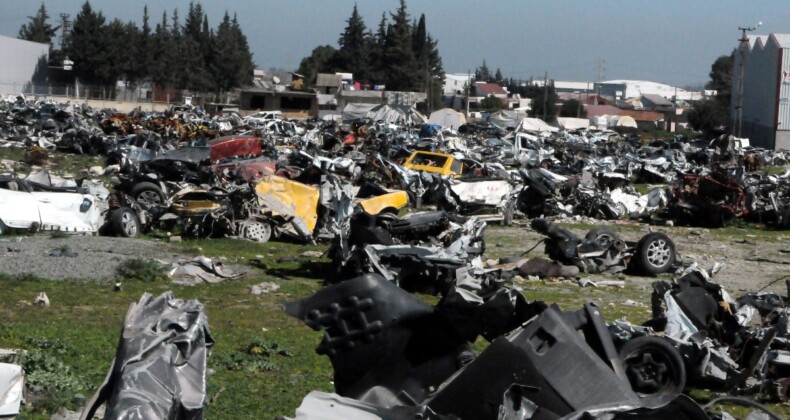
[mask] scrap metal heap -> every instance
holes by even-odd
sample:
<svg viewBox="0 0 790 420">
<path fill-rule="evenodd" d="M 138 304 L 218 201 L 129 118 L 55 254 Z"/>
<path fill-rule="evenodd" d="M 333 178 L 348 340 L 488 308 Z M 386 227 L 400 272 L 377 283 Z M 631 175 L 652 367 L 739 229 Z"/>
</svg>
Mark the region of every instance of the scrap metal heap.
<svg viewBox="0 0 790 420">
<path fill-rule="evenodd" d="M 723 136 L 708 142 L 680 137 L 644 143 L 635 135 L 593 130 L 559 131 L 501 130 L 493 126 L 465 125 L 456 130 L 415 123 L 417 116 L 377 114 L 374 120 L 339 123 L 332 121 L 292 122 L 275 112 L 210 116 L 193 107 L 174 108 L 164 113 L 118 112 L 27 100 L 23 95 L 0 101 L 0 141 L 3 147 L 24 147 L 28 167 L 44 164 L 54 151 L 104 155 L 108 168 L 90 168 L 93 176 L 112 173 L 115 196 L 97 182 L 54 178 L 37 171 L 22 177 L 17 163 L 3 162 L 11 174 L 0 177 L 0 199 L 28 203 L 37 220 L 20 219 L 10 206 L 0 206 L 0 228 L 65 227 L 67 231 L 94 232 L 108 222 L 117 228 L 108 233 L 132 236 L 147 229 L 180 227 L 182 234 L 200 237 L 234 237 L 263 242 L 282 236 L 301 242 L 329 240 L 333 283 L 305 300 L 287 305 L 286 312 L 325 334 L 317 350 L 331 359 L 337 394 L 311 392 L 297 411 L 297 418 L 354 418 L 365 414 L 387 418 L 543 419 L 548 418 L 716 418 L 682 393 L 686 385 L 716 384 L 724 390 L 785 402 L 790 396 L 790 336 L 786 296 L 756 293 L 734 300 L 709 278 L 716 272 L 689 268 L 676 283 L 654 283 L 653 319 L 642 327 L 618 320 L 607 327 L 599 308 L 590 302 L 575 312 L 526 298 L 506 281 L 513 273 L 483 265 L 487 222 L 513 223 L 520 218 L 530 219 L 532 228 L 546 236 L 546 253 L 554 260 L 586 272 L 616 273 L 630 268 L 653 275 L 679 268 L 673 241 L 664 234 L 652 233 L 635 242 L 624 241 L 617 233 L 599 228 L 580 238 L 547 220 L 579 215 L 599 219 L 671 220 L 675 224 L 721 224 L 732 218 L 750 218 L 780 228 L 790 228 L 790 175 L 761 175 L 761 166 L 787 164 L 787 152 L 750 148 L 740 139 Z M 94 402 L 108 401 L 110 413 L 139 412 L 145 418 L 200 418 L 205 404 L 205 361 L 212 343 L 200 303 L 145 296 L 129 310 L 114 366 Z M 438 304 L 427 305 L 410 292 L 441 294 Z M 35 194 L 54 194 L 61 205 L 43 206 Z M 480 336 L 491 343 L 479 356 L 470 347 Z M 436 209 L 398 216 L 406 205 Z M 660 184 L 645 191 L 636 184 Z M 109 204 L 100 208 L 97 196 Z"/>
<path fill-rule="evenodd" d="M 106 156 L 109 167 L 92 169 L 93 176 L 118 171 L 113 187 L 133 199 L 154 216 L 168 215 L 162 224 L 152 216 L 150 226 L 173 225 L 181 216 L 172 206 L 174 196 L 188 189 L 229 192 L 239 189 L 258 190 L 262 176 L 277 175 L 328 192 L 321 186 L 321 176 L 337 176 L 339 183 L 357 189 L 368 183 L 384 189 L 406 191 L 413 206 L 432 205 L 451 214 L 510 224 L 519 218 L 584 216 L 604 220 L 628 218 L 656 222 L 668 220 L 675 224 L 720 225 L 732 218 L 747 218 L 780 228 L 790 227 L 790 172 L 783 175 L 760 175 L 763 166 L 787 164 L 787 151 L 771 151 L 747 146 L 749 141 L 723 135 L 710 141 L 680 137 L 644 143 L 637 135 L 596 129 L 564 130 L 521 124 L 512 132 L 493 125 L 467 124 L 455 130 L 424 123 L 417 113 L 399 114 L 398 108 L 381 107 L 371 119 L 348 121 L 289 121 L 279 112 L 260 112 L 244 117 L 234 113 L 209 115 L 196 107 L 175 106 L 163 114 L 137 110 L 128 114 L 42 100 L 33 102 L 21 95 L 0 101 L 0 141 L 4 147 L 25 147 L 28 163 L 42 165 L 55 151 Z M 319 220 L 319 230 L 301 231 L 301 237 L 330 237 Z M 331 212 L 323 195 L 316 213 Z M 270 229 L 276 234 L 276 222 L 255 236 L 264 239 Z M 191 223 L 193 214 L 183 216 L 182 223 Z M 238 226 L 247 220 L 235 218 L 232 222 Z M 269 212 L 265 205 L 252 213 Z M 239 237 L 240 229 L 225 232 Z M 646 192 L 640 185 L 653 185 Z M 247 200 L 259 201 L 253 193 Z"/>
<path fill-rule="evenodd" d="M 763 354 L 778 334 L 766 332 L 754 338 L 740 337 L 751 351 L 740 356 L 752 363 L 739 369 L 725 354 L 698 338 L 681 340 L 671 333 L 674 317 L 667 324 L 667 336 L 659 338 L 647 327 L 638 327 L 619 321 L 607 326 L 597 305 L 588 302 L 578 311 L 562 311 L 555 305 L 527 301 L 524 296 L 501 281 L 497 273 L 460 269 L 457 282 L 433 307 L 377 274 L 367 274 L 323 289 L 307 299 L 285 305 L 288 313 L 324 335 L 316 351 L 329 357 L 333 367 L 335 393 L 310 392 L 296 411 L 295 419 L 406 418 L 444 419 L 457 418 L 496 419 L 612 418 L 617 419 L 707 419 L 720 417 L 682 393 L 686 385 L 705 377 L 722 373 L 722 363 L 732 363 L 732 383 L 748 381 L 752 371 L 771 379 L 760 383 L 788 397 L 784 350 L 770 350 L 765 357 L 753 351 L 757 347 Z M 749 297 L 766 311 L 775 310 L 774 296 Z M 480 336 L 491 343 L 477 356 L 470 345 Z M 746 403 L 766 411 L 770 418 L 780 418 L 750 400 Z M 721 308 L 714 300 L 709 309 Z M 786 329 L 786 314 L 783 322 L 776 323 Z M 730 402 L 745 402 L 733 397 Z M 773 345 L 785 347 L 785 341 Z"/>
</svg>

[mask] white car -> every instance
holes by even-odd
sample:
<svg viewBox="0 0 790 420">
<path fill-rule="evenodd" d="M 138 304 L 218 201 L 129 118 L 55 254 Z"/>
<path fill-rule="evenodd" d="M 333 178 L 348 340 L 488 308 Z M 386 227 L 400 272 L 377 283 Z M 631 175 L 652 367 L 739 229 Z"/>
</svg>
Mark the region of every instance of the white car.
<svg viewBox="0 0 790 420">
<path fill-rule="evenodd" d="M 3 175 L 0 179 L 0 233 L 5 233 L 11 229 L 18 229 L 42 231 L 59 231 L 69 233 L 95 233 L 104 228 L 106 232 L 126 237 L 134 237 L 139 233 L 141 225 L 139 216 L 129 207 L 125 207 L 109 210 L 107 196 L 92 187 L 79 188 L 68 186 L 57 186 Z M 97 189 L 107 191 L 102 186 Z"/>
<path fill-rule="evenodd" d="M 260 111 L 247 116 L 244 121 L 248 126 L 255 127 L 265 124 L 272 121 L 277 121 L 285 119 L 281 111 Z"/>
</svg>

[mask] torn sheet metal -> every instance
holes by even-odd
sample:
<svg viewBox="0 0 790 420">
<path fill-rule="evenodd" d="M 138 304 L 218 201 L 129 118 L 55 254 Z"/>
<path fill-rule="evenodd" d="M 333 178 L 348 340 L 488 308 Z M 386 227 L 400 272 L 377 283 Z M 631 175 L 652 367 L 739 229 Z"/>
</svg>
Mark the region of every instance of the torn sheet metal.
<svg viewBox="0 0 790 420">
<path fill-rule="evenodd" d="M 260 204 L 264 208 L 270 208 L 274 214 L 294 217 L 293 224 L 297 225 L 293 233 L 301 237 L 307 232 L 311 235 L 315 228 L 318 219 L 317 212 L 320 196 L 319 190 L 315 188 L 301 183 L 277 176 L 270 175 L 262 177 L 255 187 Z"/>
<path fill-rule="evenodd" d="M 35 225 L 41 230 L 58 230 L 66 232 L 97 232 L 100 224 L 101 213 L 98 207 L 96 197 L 89 194 L 84 194 L 69 192 L 29 192 L 0 189 L 0 230 L 3 226 L 20 229 L 30 229 Z"/>
<path fill-rule="evenodd" d="M 0 363 L 0 418 L 13 417 L 19 414 L 20 405 L 23 398 L 24 380 L 24 374 L 21 366 L 14 364 L 4 363 Z"/>
<path fill-rule="evenodd" d="M 91 399 L 82 413 L 81 420 L 92 419 L 97 408 L 105 403 L 107 407 L 105 418 L 144 419 L 201 419 L 207 402 L 207 360 L 214 342 L 208 328 L 208 321 L 203 305 L 197 300 L 185 301 L 174 297 L 170 291 L 156 297 L 145 292 L 138 302 L 132 303 L 125 318 L 115 358 L 104 382 Z"/>
<path fill-rule="evenodd" d="M 220 262 L 215 262 L 206 257 L 200 256 L 195 258 L 190 261 L 174 263 L 169 273 L 173 283 L 184 286 L 192 286 L 203 283 L 218 283 L 228 279 L 235 279 L 244 275 L 244 273 L 237 273 L 232 270 L 227 268 Z"/>
</svg>

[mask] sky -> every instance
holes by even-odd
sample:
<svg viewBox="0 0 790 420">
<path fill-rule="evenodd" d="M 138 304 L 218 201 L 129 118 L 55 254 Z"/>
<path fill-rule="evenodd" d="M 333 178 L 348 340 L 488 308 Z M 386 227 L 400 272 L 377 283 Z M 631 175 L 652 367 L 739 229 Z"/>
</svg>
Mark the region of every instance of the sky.
<svg viewBox="0 0 790 420">
<path fill-rule="evenodd" d="M 449 73 L 473 72 L 484 60 L 493 73 L 498 67 L 505 76 L 519 79 L 542 78 L 547 72 L 549 79 L 567 81 L 598 81 L 618 79 L 649 80 L 683 87 L 703 85 L 709 78 L 710 66 L 718 56 L 729 54 L 737 45 L 741 34 L 738 27 L 753 27 L 762 22 L 753 34 L 790 33 L 790 4 L 785 0 L 621 0 L 576 1 L 564 0 L 408 0 L 406 9 L 414 20 L 425 13 L 428 32 L 437 40 L 445 71 Z M 225 11 L 236 14 L 249 43 L 257 67 L 295 70 L 315 46 L 327 44 L 335 46 L 355 3 L 367 27 L 375 31 L 383 12 L 391 13 L 399 6 L 399 0 L 204 0 L 199 1 L 208 15 L 210 27 L 216 27 Z M 21 26 L 37 11 L 42 2 L 35 0 L 0 0 L 0 35 L 16 36 Z M 141 23 L 144 1 L 92 0 L 90 5 L 107 17 Z M 176 7 L 183 22 L 190 0 L 156 0 L 148 3 L 152 26 L 161 19 L 164 10 L 170 15 Z M 79 12 L 84 0 L 44 0 L 53 25 L 61 13 L 70 13 L 72 20 Z"/>
</svg>

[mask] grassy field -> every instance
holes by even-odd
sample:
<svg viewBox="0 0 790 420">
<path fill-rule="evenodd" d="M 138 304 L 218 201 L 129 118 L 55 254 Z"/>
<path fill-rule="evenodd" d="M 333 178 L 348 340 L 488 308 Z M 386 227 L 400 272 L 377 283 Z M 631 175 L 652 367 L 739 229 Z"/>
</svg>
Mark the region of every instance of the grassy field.
<svg viewBox="0 0 790 420">
<path fill-rule="evenodd" d="M 172 245 L 177 251 L 223 259 L 226 263 L 246 267 L 250 272 L 240 279 L 194 287 L 183 287 L 161 282 L 123 280 L 123 291 L 114 291 L 112 284 L 80 281 L 53 281 L 22 276 L 0 278 L 0 347 L 28 349 L 31 356 L 30 367 L 38 370 L 28 374 L 28 382 L 34 381 L 37 389 L 24 413 L 24 419 L 46 419 L 61 406 L 73 408 L 91 395 L 104 378 L 115 352 L 123 318 L 130 304 L 146 292 L 156 295 L 171 289 L 181 299 L 198 299 L 206 306 L 212 334 L 217 342 L 208 363 L 213 372 L 209 380 L 208 418 L 273 418 L 277 415 L 291 415 L 309 390 L 332 391 L 332 371 L 328 358 L 319 356 L 313 351 L 322 336 L 283 313 L 282 303 L 305 297 L 322 287 L 321 274 L 327 267 L 328 260 L 300 256 L 306 250 L 326 250 L 324 245 L 302 245 L 276 242 L 261 244 L 227 239 L 192 241 Z M 650 317 L 648 288 L 631 285 L 621 288 L 582 289 L 568 282 L 525 282 L 516 284 L 528 299 L 555 302 L 565 309 L 577 309 L 586 301 L 595 301 L 602 307 L 607 320 L 626 317 L 633 322 L 643 322 Z M 515 253 L 524 246 L 504 229 L 492 228 L 488 231 L 489 254 L 496 257 Z M 274 282 L 281 287 L 274 293 L 257 296 L 249 294 L 249 287 L 262 281 Z M 49 297 L 52 307 L 42 308 L 30 305 L 37 293 L 44 291 Z M 710 398 L 712 393 L 696 390 L 694 396 L 703 400 Z M 474 347 L 481 352 L 487 344 L 480 338 Z M 789 416 L 790 410 L 783 407 L 773 407 Z M 424 296 L 432 304 L 436 298 Z"/>
</svg>

